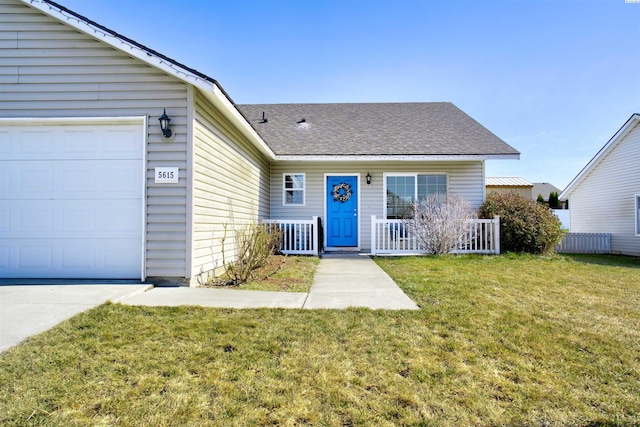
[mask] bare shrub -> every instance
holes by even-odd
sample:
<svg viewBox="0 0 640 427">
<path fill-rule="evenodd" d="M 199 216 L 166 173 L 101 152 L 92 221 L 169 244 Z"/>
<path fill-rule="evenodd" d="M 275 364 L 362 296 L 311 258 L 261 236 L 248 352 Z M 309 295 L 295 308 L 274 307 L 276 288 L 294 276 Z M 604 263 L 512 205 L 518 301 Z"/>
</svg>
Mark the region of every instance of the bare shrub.
<svg viewBox="0 0 640 427">
<path fill-rule="evenodd" d="M 417 241 L 428 254 L 445 254 L 454 249 L 466 233 L 470 232 L 470 221 L 475 217 L 473 209 L 463 196 L 455 194 L 449 194 L 445 199 L 438 195 L 434 195 L 414 202 L 411 216 L 405 220 L 409 230 L 415 237 Z"/>
<path fill-rule="evenodd" d="M 222 256 L 226 279 L 230 285 L 238 285 L 246 282 L 250 279 L 253 272 L 267 264 L 270 257 L 279 251 L 282 236 L 278 224 L 257 224 L 253 223 L 243 228 L 239 228 L 235 230 L 235 238 L 233 242 L 235 257 L 235 261 L 227 262 L 227 257 L 225 247 L 227 238 L 228 226 L 224 223 L 224 234 L 222 240 Z"/>
</svg>

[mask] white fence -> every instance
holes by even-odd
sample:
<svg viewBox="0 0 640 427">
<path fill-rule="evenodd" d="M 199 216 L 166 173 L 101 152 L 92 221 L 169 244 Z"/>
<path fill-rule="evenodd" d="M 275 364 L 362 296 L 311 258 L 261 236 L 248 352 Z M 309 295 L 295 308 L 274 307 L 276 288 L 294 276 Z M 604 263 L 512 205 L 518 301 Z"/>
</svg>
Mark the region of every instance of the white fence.
<svg viewBox="0 0 640 427">
<path fill-rule="evenodd" d="M 318 226 L 318 217 L 316 216 L 309 220 L 264 220 L 263 223 L 268 224 L 273 224 L 278 226 L 282 237 L 280 251 L 285 254 L 296 255 L 318 255 L 319 251 Z"/>
<path fill-rule="evenodd" d="M 411 233 L 405 220 L 376 219 L 376 216 L 371 216 L 371 255 L 384 254 L 420 254 L 425 253 Z M 450 252 L 460 254 L 465 253 L 500 254 L 500 225 L 499 216 L 492 219 L 473 219 L 469 232 L 462 238 L 457 246 Z"/>
<path fill-rule="evenodd" d="M 570 210 L 566 209 L 554 209 L 552 210 L 554 214 L 555 215 L 556 215 L 561 222 L 562 229 L 566 230 L 570 230 Z"/>
<path fill-rule="evenodd" d="M 567 233 L 561 242 L 555 247 L 555 251 L 559 253 L 592 254 L 609 254 L 611 251 L 611 235 L 606 233 Z"/>
</svg>

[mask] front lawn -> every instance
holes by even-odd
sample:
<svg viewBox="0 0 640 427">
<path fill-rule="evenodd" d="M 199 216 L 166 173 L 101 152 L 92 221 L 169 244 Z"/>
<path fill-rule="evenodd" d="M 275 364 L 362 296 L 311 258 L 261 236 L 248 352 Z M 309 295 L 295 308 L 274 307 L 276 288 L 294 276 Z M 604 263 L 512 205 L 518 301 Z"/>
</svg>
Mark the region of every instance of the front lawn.
<svg viewBox="0 0 640 427">
<path fill-rule="evenodd" d="M 234 310 L 191 307 L 165 308 L 140 308 L 108 303 L 80 315 L 0 355 L 0 425 L 221 425 L 294 425 L 361 426 L 430 425 L 632 426 L 640 422 L 640 260 L 631 258 L 503 255 L 495 257 L 465 256 L 377 258 L 378 262 L 421 307 L 421 311 L 319 310 Z"/>
</svg>

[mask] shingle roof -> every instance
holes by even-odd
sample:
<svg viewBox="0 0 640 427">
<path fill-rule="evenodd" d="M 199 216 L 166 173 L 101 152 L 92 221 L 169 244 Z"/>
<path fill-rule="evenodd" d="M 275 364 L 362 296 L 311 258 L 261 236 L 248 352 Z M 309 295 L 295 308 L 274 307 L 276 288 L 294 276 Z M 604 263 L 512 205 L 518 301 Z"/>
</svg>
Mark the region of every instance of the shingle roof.
<svg viewBox="0 0 640 427">
<path fill-rule="evenodd" d="M 517 187 L 533 187 L 533 184 L 523 178 L 519 177 L 485 177 L 485 186 L 495 186 L 508 187 L 512 186 Z"/>
<path fill-rule="evenodd" d="M 333 156 L 404 155 L 412 156 L 439 155 L 445 156 L 454 155 L 504 156 L 517 158 L 519 152 L 500 139 L 451 103 L 358 103 L 336 104 L 258 104 L 237 106 L 265 141 L 277 155 L 308 156 L 329 155 Z"/>
</svg>

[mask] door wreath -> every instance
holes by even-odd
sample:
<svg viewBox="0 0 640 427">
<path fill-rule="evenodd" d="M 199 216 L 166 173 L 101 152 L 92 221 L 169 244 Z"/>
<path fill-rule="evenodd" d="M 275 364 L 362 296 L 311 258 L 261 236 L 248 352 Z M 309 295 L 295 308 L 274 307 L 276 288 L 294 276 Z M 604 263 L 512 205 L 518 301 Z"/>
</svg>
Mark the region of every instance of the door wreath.
<svg viewBox="0 0 640 427">
<path fill-rule="evenodd" d="M 345 202 L 349 200 L 352 194 L 351 186 L 344 182 L 333 186 L 332 194 L 335 201 Z"/>
</svg>

